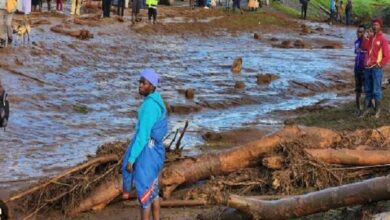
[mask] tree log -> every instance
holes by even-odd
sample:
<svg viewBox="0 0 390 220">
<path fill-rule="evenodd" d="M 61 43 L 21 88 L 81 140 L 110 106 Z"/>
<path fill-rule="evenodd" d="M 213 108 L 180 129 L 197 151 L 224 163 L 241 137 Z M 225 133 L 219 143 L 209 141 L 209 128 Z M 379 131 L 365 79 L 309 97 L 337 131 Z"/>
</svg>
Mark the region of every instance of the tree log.
<svg viewBox="0 0 390 220">
<path fill-rule="evenodd" d="M 339 149 L 306 149 L 307 152 L 317 159 L 330 164 L 354 165 L 360 166 L 379 165 L 390 164 L 390 150 L 361 150 Z"/>
<path fill-rule="evenodd" d="M 299 138 L 304 138 L 308 143 L 317 144 L 314 146 L 323 147 L 328 146 L 332 143 L 340 138 L 340 135 L 328 129 L 307 127 L 287 126 L 273 134 L 256 141 L 251 142 L 241 146 L 224 151 L 202 155 L 195 159 L 189 158 L 170 165 L 164 168 L 160 179 L 160 183 L 163 188 L 163 196 L 167 199 L 175 188 L 180 184 L 194 182 L 198 180 L 207 178 L 213 175 L 219 175 L 231 172 L 250 166 L 253 162 L 266 153 L 272 151 L 279 143 L 293 140 Z"/>
<path fill-rule="evenodd" d="M 384 212 L 380 213 L 374 215 L 369 219 L 372 220 L 389 220 L 390 218 L 390 212 Z"/>
<path fill-rule="evenodd" d="M 73 209 L 71 213 L 68 214 L 71 216 L 75 216 L 79 214 L 80 213 L 91 210 L 97 211 L 105 208 L 108 204 L 122 193 L 122 180 L 121 176 L 117 176 L 119 177 L 114 177 L 108 181 L 95 188 L 90 194 L 90 195 L 83 200 L 75 209 Z"/>
<path fill-rule="evenodd" d="M 252 215 L 256 219 L 286 219 L 294 217 L 299 217 L 308 215 L 329 210 L 330 209 L 367 203 L 390 199 L 390 176 L 386 176 L 384 177 L 379 177 L 360 182 L 327 189 L 302 195 L 279 200 L 269 201 L 258 200 L 240 196 L 230 195 L 227 201 L 223 201 L 222 204 L 239 210 Z"/>
</svg>

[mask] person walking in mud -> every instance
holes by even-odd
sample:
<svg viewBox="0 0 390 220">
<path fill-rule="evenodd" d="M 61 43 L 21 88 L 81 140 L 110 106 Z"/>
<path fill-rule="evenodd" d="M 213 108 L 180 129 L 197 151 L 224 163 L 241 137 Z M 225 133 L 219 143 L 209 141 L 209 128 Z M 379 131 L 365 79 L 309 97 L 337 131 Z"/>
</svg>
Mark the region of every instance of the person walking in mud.
<svg viewBox="0 0 390 220">
<path fill-rule="evenodd" d="M 301 6 L 301 17 L 302 19 L 306 19 L 307 10 L 308 6 L 308 4 L 310 0 L 300 0 Z"/>
<path fill-rule="evenodd" d="M 355 53 L 356 55 L 355 59 L 354 72 L 355 83 L 356 103 L 356 115 L 359 116 L 361 115 L 361 106 L 360 102 L 362 91 L 363 93 L 364 78 L 364 74 L 365 66 L 364 64 L 367 51 L 363 49 L 363 44 L 365 40 L 365 27 L 364 25 L 360 25 L 357 30 L 357 39 L 354 44 L 355 44 Z"/>
<path fill-rule="evenodd" d="M 243 12 L 241 8 L 240 3 L 241 0 L 233 0 L 233 11 L 234 13 L 237 7 L 239 9 L 241 14 L 243 14 Z"/>
<path fill-rule="evenodd" d="M 362 115 L 364 117 L 368 115 L 369 110 L 372 100 L 374 100 L 374 114 L 375 118 L 379 118 L 381 109 L 382 91 L 382 82 L 384 67 L 390 60 L 390 56 L 388 40 L 382 31 L 383 24 L 383 20 L 378 17 L 372 20 L 373 33 L 374 32 L 373 36 L 369 36 L 368 40 L 364 44 L 363 48 L 367 51 L 367 57 L 365 65 L 366 69 L 364 73 L 364 86 L 365 94 L 364 111 Z"/>
<path fill-rule="evenodd" d="M 141 211 L 141 219 L 145 220 L 149 220 L 151 212 L 154 220 L 158 220 L 160 207 L 159 204 L 159 193 L 158 178 L 164 163 L 165 153 L 165 148 L 163 145 L 163 139 L 167 132 L 167 111 L 161 95 L 156 91 L 159 81 L 159 75 L 152 69 L 146 69 L 141 72 L 139 83 L 139 94 L 145 98 L 138 111 L 138 120 L 135 129 L 135 133 L 123 159 L 122 166 L 123 190 L 123 199 L 128 199 L 134 182 Z"/>
</svg>

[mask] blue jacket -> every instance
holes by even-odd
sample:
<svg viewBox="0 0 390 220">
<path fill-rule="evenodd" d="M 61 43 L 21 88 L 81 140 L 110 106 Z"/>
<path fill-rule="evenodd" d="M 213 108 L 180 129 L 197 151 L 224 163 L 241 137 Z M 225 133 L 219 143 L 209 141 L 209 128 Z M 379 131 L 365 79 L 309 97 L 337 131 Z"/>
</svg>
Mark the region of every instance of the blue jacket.
<svg viewBox="0 0 390 220">
<path fill-rule="evenodd" d="M 365 68 L 365 57 L 367 52 L 362 48 L 363 39 L 357 39 L 354 44 L 355 44 L 355 55 L 356 53 L 355 62 L 354 71 L 363 71 Z"/>
<path fill-rule="evenodd" d="M 163 145 L 163 139 L 167 132 L 168 122 L 167 120 L 166 109 L 160 94 L 158 92 L 154 92 L 146 97 L 140 107 L 138 113 L 138 120 L 135 134 L 127 150 L 123 159 L 122 166 L 123 190 L 125 192 L 130 192 L 134 183 L 139 201 L 143 204 L 147 200 L 148 193 L 157 179 L 163 166 L 165 155 L 165 149 Z M 129 162 L 133 164 L 133 172 L 128 172 L 126 167 Z"/>
</svg>

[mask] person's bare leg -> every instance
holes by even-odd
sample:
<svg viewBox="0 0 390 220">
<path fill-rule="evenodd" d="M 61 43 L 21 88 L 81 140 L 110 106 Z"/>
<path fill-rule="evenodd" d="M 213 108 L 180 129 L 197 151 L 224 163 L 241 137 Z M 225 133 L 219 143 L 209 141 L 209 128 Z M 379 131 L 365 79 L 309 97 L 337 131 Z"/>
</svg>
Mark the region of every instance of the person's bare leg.
<svg viewBox="0 0 390 220">
<path fill-rule="evenodd" d="M 152 210 L 153 220 L 158 220 L 161 218 L 159 217 L 160 211 L 160 207 L 159 198 L 157 198 L 153 201 L 152 206 Z"/>
<path fill-rule="evenodd" d="M 150 220 L 150 215 L 151 209 L 150 207 L 148 208 L 144 208 L 146 209 L 142 208 L 140 209 L 141 211 L 141 219 L 144 220 Z"/>
</svg>

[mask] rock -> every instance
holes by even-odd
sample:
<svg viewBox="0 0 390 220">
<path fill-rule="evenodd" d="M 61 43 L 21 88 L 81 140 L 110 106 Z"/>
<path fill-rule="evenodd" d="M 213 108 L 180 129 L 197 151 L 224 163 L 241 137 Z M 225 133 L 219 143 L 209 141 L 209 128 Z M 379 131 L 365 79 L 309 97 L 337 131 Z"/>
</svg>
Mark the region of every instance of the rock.
<svg viewBox="0 0 390 220">
<path fill-rule="evenodd" d="M 76 104 L 74 105 L 73 106 L 73 110 L 78 113 L 87 114 L 89 111 L 87 106 L 85 105 L 80 104 Z"/>
<path fill-rule="evenodd" d="M 15 63 L 18 65 L 23 66 L 24 64 L 23 60 L 21 58 L 17 57 L 15 57 Z"/>
<path fill-rule="evenodd" d="M 309 34 L 313 32 L 309 27 L 306 26 L 302 28 L 302 32 L 306 34 Z"/>
<path fill-rule="evenodd" d="M 255 33 L 254 34 L 254 39 L 259 40 L 261 40 L 261 36 L 259 34 Z"/>
<path fill-rule="evenodd" d="M 199 112 L 202 108 L 200 106 L 192 105 L 171 105 L 170 108 L 172 113 L 183 114 L 187 114 L 195 112 Z"/>
<path fill-rule="evenodd" d="M 324 30 L 324 28 L 320 27 L 318 27 L 314 30 L 321 32 L 325 31 Z"/>
<path fill-rule="evenodd" d="M 202 135 L 202 138 L 206 141 L 218 141 L 222 140 L 222 135 L 218 133 L 214 132 L 206 132 L 206 133 Z"/>
<path fill-rule="evenodd" d="M 236 81 L 235 86 L 234 85 L 235 89 L 244 89 L 245 87 L 245 83 L 242 81 Z"/>
<path fill-rule="evenodd" d="M 242 64 L 243 61 L 241 57 L 239 57 L 235 59 L 231 68 L 231 71 L 234 73 L 239 73 L 241 72 Z"/>
<path fill-rule="evenodd" d="M 294 43 L 294 47 L 297 48 L 303 48 L 307 49 L 311 48 L 310 44 L 306 42 L 305 42 L 302 40 L 295 40 Z"/>
<path fill-rule="evenodd" d="M 322 46 L 323 49 L 342 49 L 343 47 L 341 43 L 335 42 L 334 43 L 330 43 Z"/>
<path fill-rule="evenodd" d="M 279 39 L 275 37 L 271 37 L 273 38 L 268 39 L 273 42 L 278 41 L 279 41 Z"/>
<path fill-rule="evenodd" d="M 290 40 L 286 40 L 282 42 L 279 46 L 281 48 L 294 48 L 294 45 L 292 41 Z"/>
<path fill-rule="evenodd" d="M 195 95 L 195 90 L 193 89 L 186 89 L 185 92 L 185 97 L 188 99 L 193 99 Z"/>
<path fill-rule="evenodd" d="M 268 74 L 261 74 L 257 75 L 257 84 L 261 85 L 268 84 L 273 81 L 279 79 L 279 77 L 275 75 L 267 73 Z"/>
</svg>

